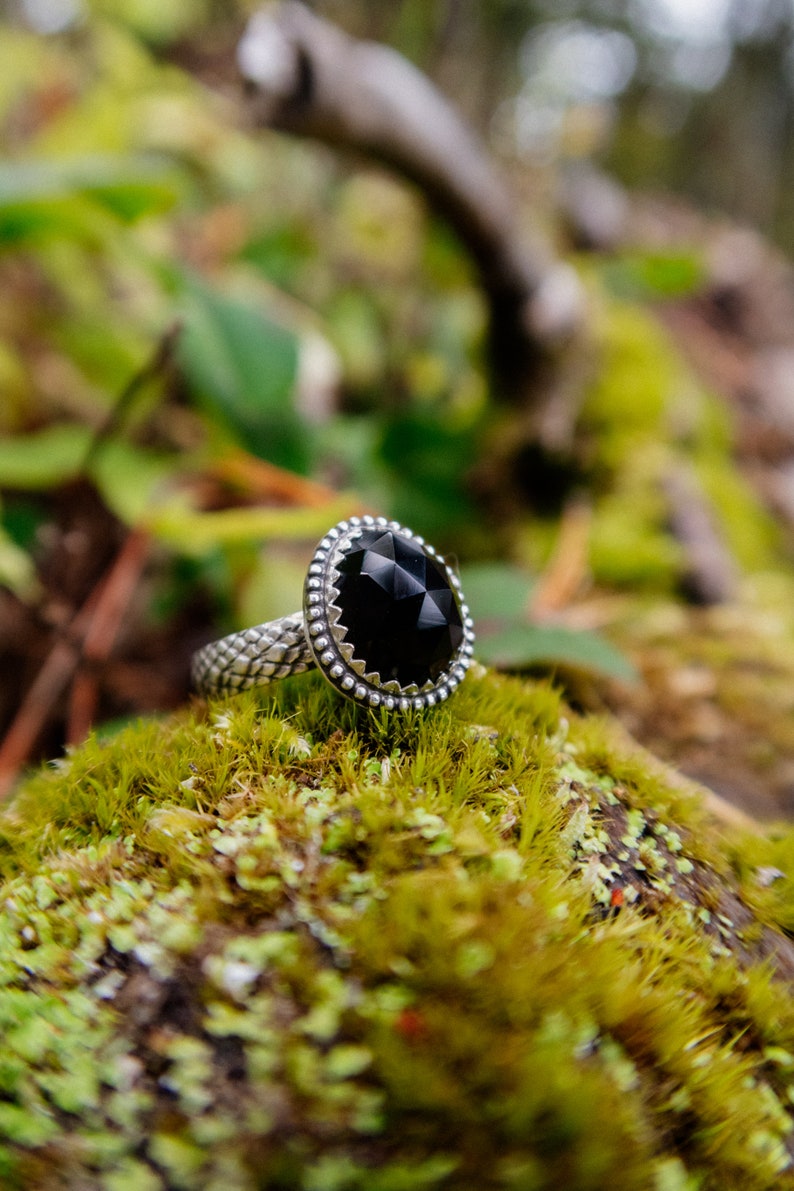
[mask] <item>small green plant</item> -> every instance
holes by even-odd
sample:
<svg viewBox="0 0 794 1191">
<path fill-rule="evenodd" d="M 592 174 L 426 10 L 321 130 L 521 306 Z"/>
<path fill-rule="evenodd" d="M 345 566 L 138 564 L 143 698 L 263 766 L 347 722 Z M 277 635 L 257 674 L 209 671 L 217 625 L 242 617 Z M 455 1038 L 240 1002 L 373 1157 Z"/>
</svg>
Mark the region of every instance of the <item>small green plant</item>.
<svg viewBox="0 0 794 1191">
<path fill-rule="evenodd" d="M 477 655 L 485 663 L 504 670 L 522 670 L 534 667 L 552 669 L 557 665 L 593 671 L 600 675 L 630 681 L 636 678 L 636 672 L 628 659 L 602 635 L 592 631 L 574 630 L 558 624 L 531 621 L 530 605 L 533 584 L 522 571 L 507 564 L 487 563 L 464 566 L 461 575 L 464 591 L 478 630 Z"/>
</svg>

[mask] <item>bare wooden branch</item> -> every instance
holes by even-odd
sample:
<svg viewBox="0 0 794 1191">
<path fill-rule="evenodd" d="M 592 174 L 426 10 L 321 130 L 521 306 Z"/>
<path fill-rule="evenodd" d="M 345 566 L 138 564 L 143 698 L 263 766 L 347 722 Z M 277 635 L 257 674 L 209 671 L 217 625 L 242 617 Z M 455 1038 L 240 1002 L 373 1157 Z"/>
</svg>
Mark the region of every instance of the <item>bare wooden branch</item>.
<svg viewBox="0 0 794 1191">
<path fill-rule="evenodd" d="M 712 509 L 694 474 L 682 466 L 668 469 L 663 481 L 663 490 L 667 501 L 670 528 L 683 549 L 685 569 L 683 579 L 687 593 L 695 602 L 706 605 L 725 602 L 735 594 L 738 568 L 716 523 Z"/>
<path fill-rule="evenodd" d="M 520 230 L 510 191 L 482 146 L 453 107 L 418 69 L 390 47 L 355 39 L 313 13 L 299 0 L 286 0 L 266 6 L 253 17 L 238 49 L 238 63 L 250 86 L 253 118 L 263 125 L 365 154 L 417 184 L 437 212 L 451 225 L 474 260 L 490 306 L 494 363 L 518 395 L 527 398 L 539 364 L 580 325 L 583 307 L 582 292 L 575 272 L 539 246 L 529 244 Z"/>
</svg>

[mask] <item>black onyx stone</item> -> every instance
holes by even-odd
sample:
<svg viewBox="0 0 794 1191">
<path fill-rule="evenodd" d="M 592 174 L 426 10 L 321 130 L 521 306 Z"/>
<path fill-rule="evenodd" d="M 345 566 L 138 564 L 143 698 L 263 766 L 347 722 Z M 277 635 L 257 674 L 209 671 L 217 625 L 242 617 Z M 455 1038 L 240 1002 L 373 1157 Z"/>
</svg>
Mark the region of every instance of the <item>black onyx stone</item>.
<svg viewBox="0 0 794 1191">
<path fill-rule="evenodd" d="M 394 679 L 402 688 L 439 679 L 463 640 L 464 632 L 459 604 L 443 566 L 428 556 L 420 546 L 398 532 L 375 528 L 364 530 L 338 565 L 339 577 L 335 584 L 339 594 L 334 601 L 341 611 L 340 621 L 346 628 L 345 638 L 354 648 L 354 658 L 364 662 L 368 673 L 377 672 L 382 683 Z"/>
</svg>

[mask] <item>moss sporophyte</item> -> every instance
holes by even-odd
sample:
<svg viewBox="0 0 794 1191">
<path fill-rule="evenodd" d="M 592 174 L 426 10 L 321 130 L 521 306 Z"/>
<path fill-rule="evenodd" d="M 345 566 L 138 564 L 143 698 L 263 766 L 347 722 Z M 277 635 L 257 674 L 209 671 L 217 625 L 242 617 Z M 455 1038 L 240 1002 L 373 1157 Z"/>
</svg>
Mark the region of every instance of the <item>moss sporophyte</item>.
<svg viewBox="0 0 794 1191">
<path fill-rule="evenodd" d="M 496 678 L 478 669 L 444 707 L 398 719 L 341 701 L 317 675 L 291 679 L 270 694 L 242 693 L 160 723 L 142 722 L 103 742 L 95 739 L 29 780 L 0 820 L 3 885 L 0 924 L 0 1186 L 35 1191 L 57 1186 L 102 1191 L 284 1188 L 329 1189 L 500 1188 L 755 1189 L 792 1186 L 794 1087 L 794 949 L 778 926 L 789 926 L 794 835 L 728 837 L 704 815 L 693 789 L 617 737 L 608 721 L 570 717 L 552 688 Z"/>
</svg>

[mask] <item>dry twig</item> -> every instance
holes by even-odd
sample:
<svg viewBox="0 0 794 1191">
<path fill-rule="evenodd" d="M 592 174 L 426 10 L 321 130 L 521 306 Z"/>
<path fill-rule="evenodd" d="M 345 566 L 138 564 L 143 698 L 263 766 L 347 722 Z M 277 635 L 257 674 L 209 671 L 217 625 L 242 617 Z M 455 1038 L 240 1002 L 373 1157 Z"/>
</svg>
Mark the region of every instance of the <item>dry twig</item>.
<svg viewBox="0 0 794 1191">
<path fill-rule="evenodd" d="M 49 654 L 25 695 L 17 713 L 0 747 L 0 800 L 9 794 L 21 769 L 28 760 L 53 707 L 84 660 L 101 661 L 109 655 L 146 559 L 149 540 L 143 531 L 133 530 L 127 537 L 119 553 L 106 574 L 74 617 L 65 632 L 57 638 Z M 90 674 L 79 689 L 70 712 L 70 740 L 81 739 L 90 726 L 90 718 L 86 718 L 95 702 L 90 682 L 96 681 Z"/>
<path fill-rule="evenodd" d="M 563 513 L 556 548 L 532 595 L 529 613 L 535 619 L 542 619 L 560 612 L 566 608 L 582 588 L 589 574 L 589 545 L 592 511 L 589 505 L 582 500 L 575 500 L 568 505 Z"/>
<path fill-rule="evenodd" d="M 82 472 L 86 473 L 106 442 L 121 429 L 128 414 L 140 392 L 147 383 L 163 375 L 172 363 L 178 340 L 182 330 L 182 323 L 178 319 L 163 333 L 151 356 L 129 380 L 115 401 L 105 421 L 101 424 L 92 438 L 83 461 Z"/>
</svg>

